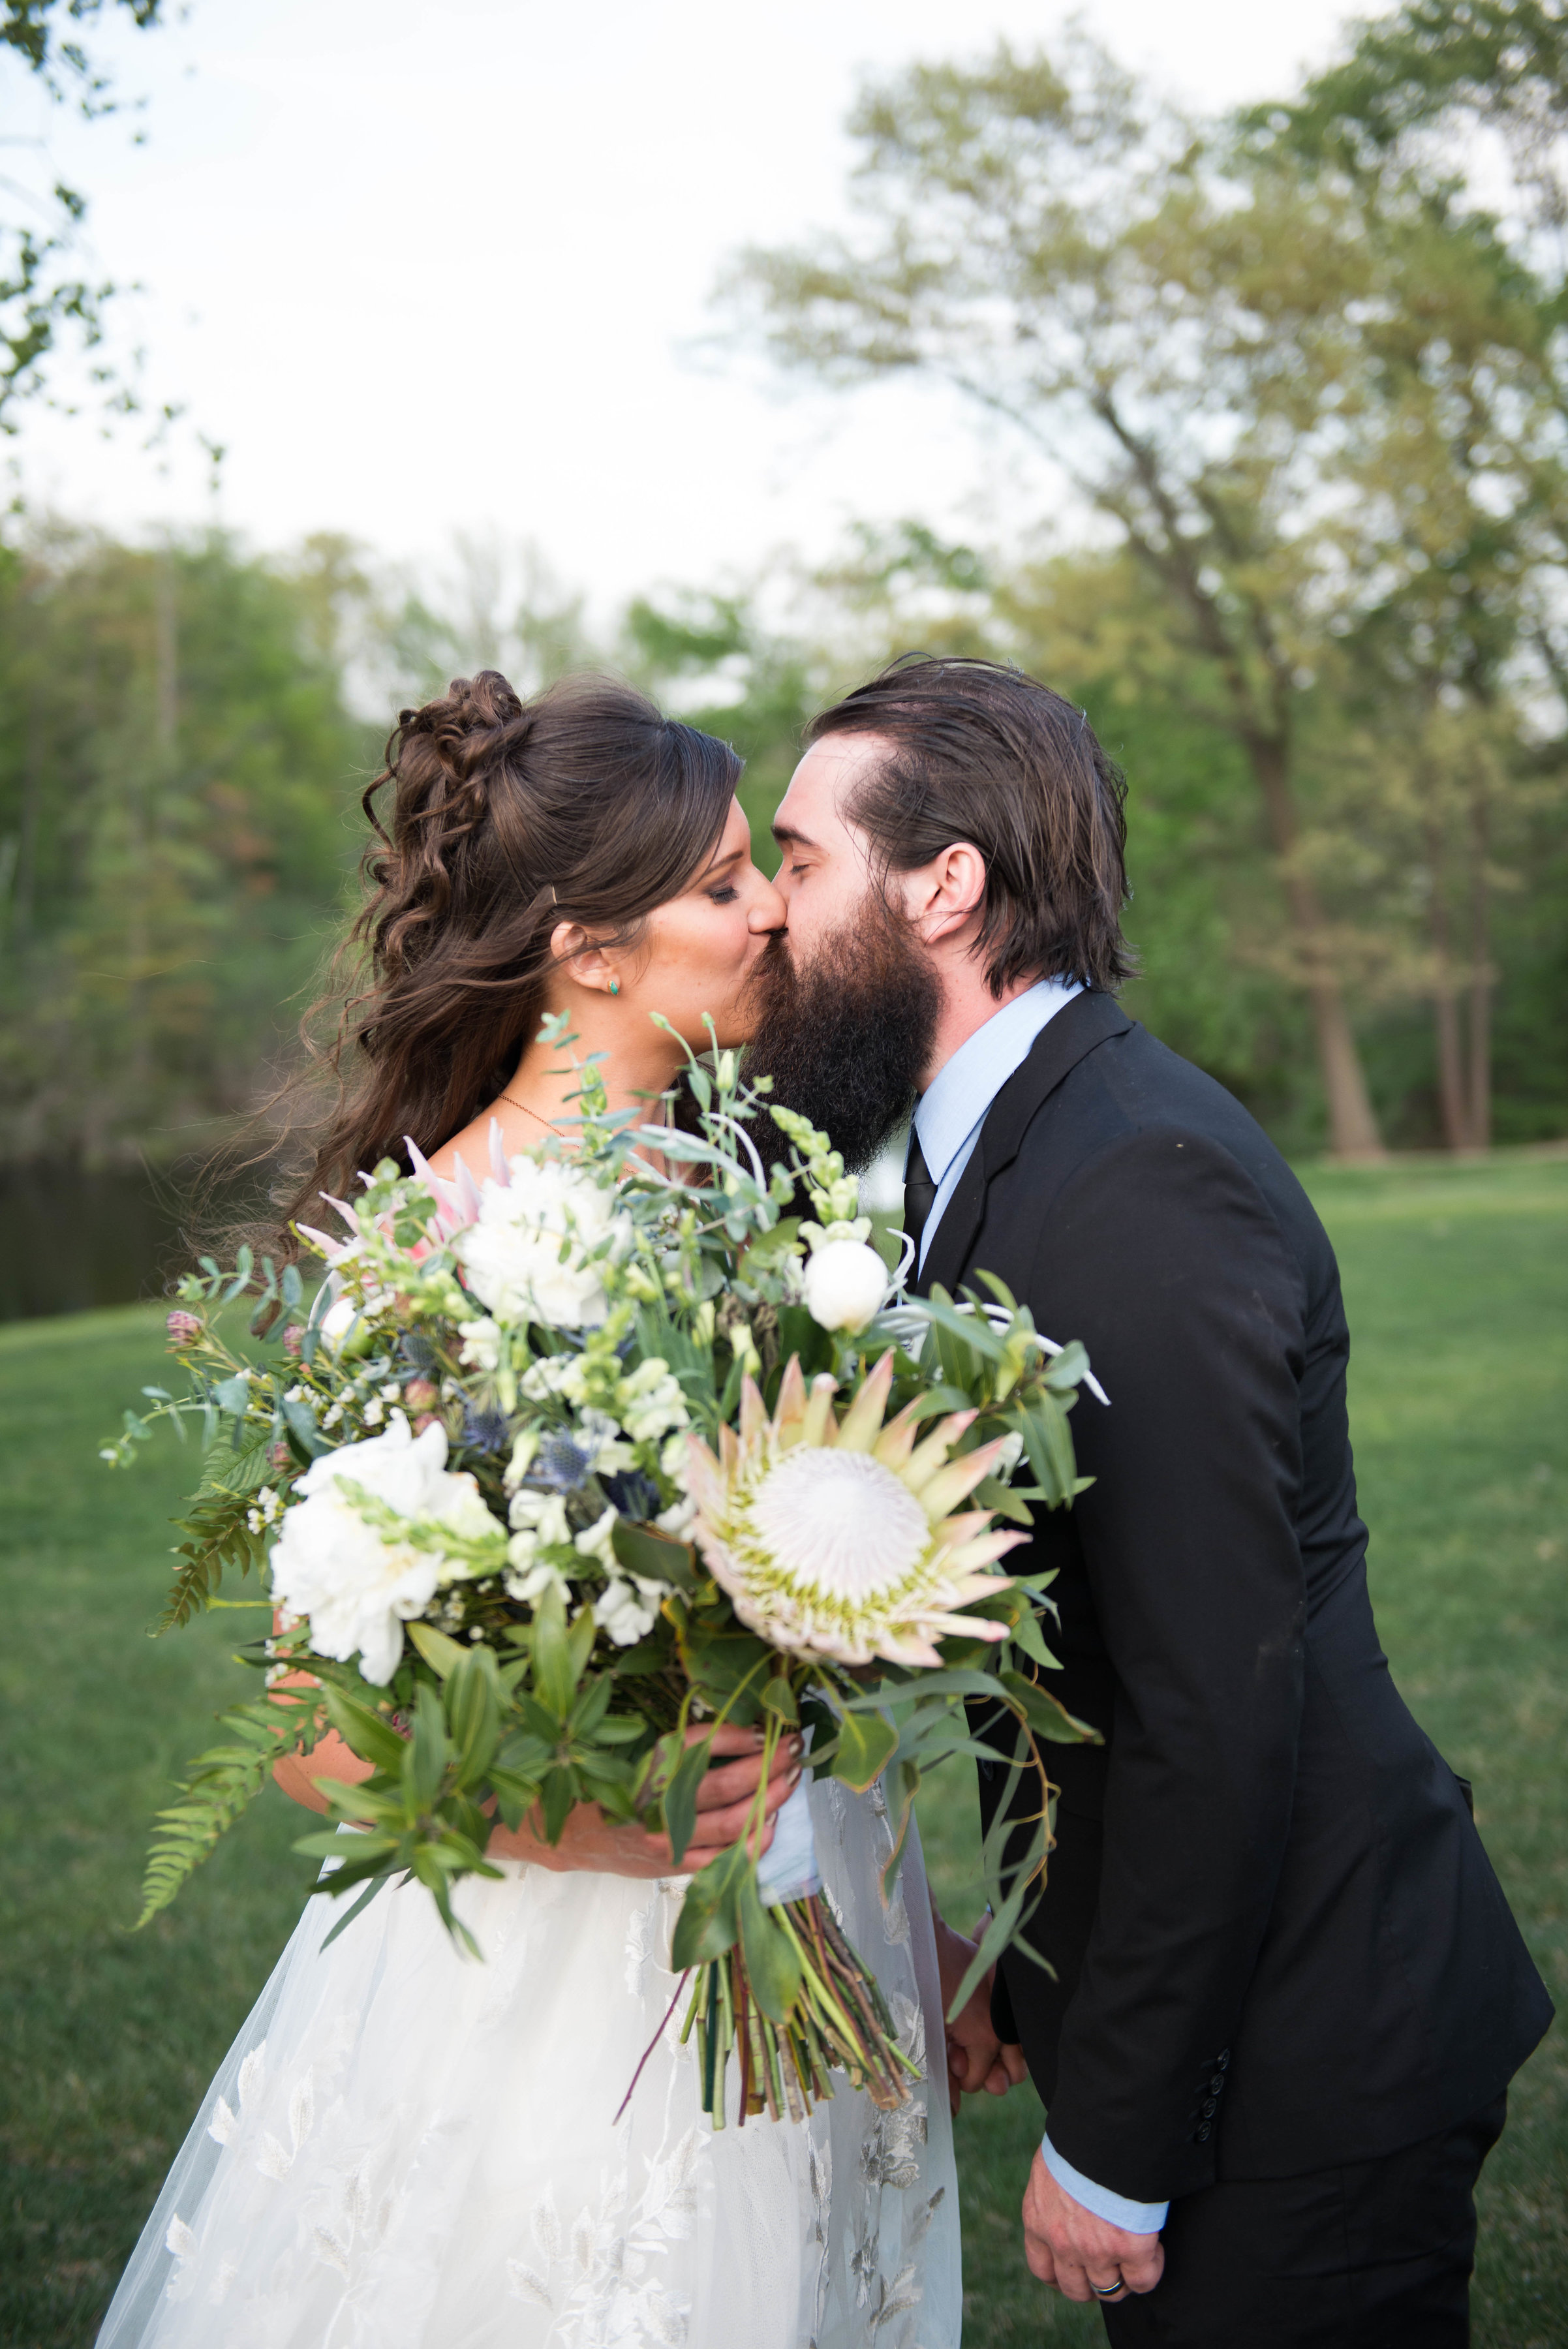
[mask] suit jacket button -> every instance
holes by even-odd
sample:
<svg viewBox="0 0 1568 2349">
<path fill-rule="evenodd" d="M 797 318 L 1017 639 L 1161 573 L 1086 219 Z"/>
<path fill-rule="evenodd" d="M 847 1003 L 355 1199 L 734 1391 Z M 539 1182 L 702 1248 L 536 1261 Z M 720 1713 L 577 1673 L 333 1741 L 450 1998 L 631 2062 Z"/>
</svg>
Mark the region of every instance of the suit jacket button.
<svg viewBox="0 0 1568 2349">
<path fill-rule="evenodd" d="M 1217 2109 L 1218 2098 L 1211 2096 L 1204 2102 L 1201 2109 L 1204 2119 L 1211 2118 Z"/>
<path fill-rule="evenodd" d="M 1225 2085 L 1225 2075 L 1217 2071 L 1209 2083 L 1210 2093 L 1217 2096 L 1222 2090 Z"/>
<path fill-rule="evenodd" d="M 1211 2135 L 1211 2124 L 1206 2120 L 1195 2131 L 1196 2141 L 1201 2144 L 1207 2142 Z"/>
<path fill-rule="evenodd" d="M 1231 2059 L 1231 2051 L 1226 2047 L 1215 2060 L 1217 2068 L 1222 2072 L 1227 2069 Z"/>
</svg>

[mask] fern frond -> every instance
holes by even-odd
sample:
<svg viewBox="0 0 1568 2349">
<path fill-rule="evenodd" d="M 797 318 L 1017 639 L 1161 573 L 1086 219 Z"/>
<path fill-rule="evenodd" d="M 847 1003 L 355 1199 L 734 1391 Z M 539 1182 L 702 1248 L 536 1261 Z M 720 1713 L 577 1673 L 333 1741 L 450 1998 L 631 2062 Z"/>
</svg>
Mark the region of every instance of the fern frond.
<svg viewBox="0 0 1568 2349">
<path fill-rule="evenodd" d="M 162 1613 L 155 1627 L 157 1633 L 182 1626 L 209 1604 L 227 1568 L 244 1577 L 254 1566 L 259 1569 L 265 1557 L 265 1538 L 252 1532 L 246 1521 L 252 1495 L 225 1488 L 197 1497 L 188 1516 L 176 1520 L 177 1528 L 192 1537 L 177 1547 L 174 1555 L 182 1559 Z"/>
<path fill-rule="evenodd" d="M 223 1832 L 267 1784 L 274 1763 L 300 1744 L 304 1712 L 318 1708 L 279 1702 L 268 1695 L 218 1717 L 240 1742 L 215 1747 L 194 1758 L 179 1790 L 183 1799 L 157 1814 L 143 1878 L 141 1911 L 133 1930 L 139 1930 L 174 1899 L 182 1883 L 209 1855 Z"/>
</svg>

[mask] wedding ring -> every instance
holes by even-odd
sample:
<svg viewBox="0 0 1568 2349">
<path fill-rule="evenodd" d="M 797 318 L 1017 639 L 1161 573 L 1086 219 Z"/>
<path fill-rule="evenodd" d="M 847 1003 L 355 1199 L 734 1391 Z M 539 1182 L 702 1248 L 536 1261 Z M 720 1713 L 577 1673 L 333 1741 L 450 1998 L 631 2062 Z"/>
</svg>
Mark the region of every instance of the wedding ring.
<svg viewBox="0 0 1568 2349">
<path fill-rule="evenodd" d="M 1113 2298 L 1124 2289 L 1124 2280 L 1118 2271 L 1117 2278 L 1111 2284 L 1105 2286 L 1095 2285 L 1091 2281 L 1090 2289 L 1096 2297 L 1104 2300 Z"/>
</svg>

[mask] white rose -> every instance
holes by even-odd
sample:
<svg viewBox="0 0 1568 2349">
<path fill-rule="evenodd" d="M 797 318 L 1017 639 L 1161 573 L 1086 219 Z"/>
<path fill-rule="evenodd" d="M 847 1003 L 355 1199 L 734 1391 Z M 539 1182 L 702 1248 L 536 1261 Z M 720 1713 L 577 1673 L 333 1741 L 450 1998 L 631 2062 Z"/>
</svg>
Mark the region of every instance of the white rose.
<svg viewBox="0 0 1568 2349">
<path fill-rule="evenodd" d="M 826 1330 L 855 1333 L 864 1329 L 880 1309 L 889 1289 L 888 1275 L 880 1257 L 870 1246 L 859 1240 L 834 1239 L 817 1247 L 804 1268 L 805 1303 L 814 1319 Z"/>
<path fill-rule="evenodd" d="M 518 1157 L 510 1163 L 510 1181 L 504 1185 L 485 1178 L 477 1218 L 452 1243 L 473 1292 L 502 1323 L 533 1322 L 561 1329 L 597 1327 L 607 1316 L 607 1299 L 603 1283 L 604 1261 L 623 1256 L 632 1238 L 631 1219 L 617 1207 L 617 1194 L 580 1170 L 561 1163 Z"/>
<path fill-rule="evenodd" d="M 447 1438 L 439 1422 L 413 1438 L 404 1413 L 396 1411 L 385 1433 L 318 1457 L 297 1484 L 301 1497 L 286 1514 L 272 1559 L 273 1598 L 287 1613 L 309 1619 L 312 1646 L 320 1653 L 344 1661 L 358 1654 L 365 1679 L 379 1686 L 389 1681 L 401 1655 L 401 1621 L 419 1616 L 452 1569 L 438 1549 L 416 1548 L 368 1525 L 339 1482 L 348 1478 L 406 1517 L 444 1523 L 469 1538 L 499 1532 L 471 1475 L 446 1473 Z"/>
</svg>

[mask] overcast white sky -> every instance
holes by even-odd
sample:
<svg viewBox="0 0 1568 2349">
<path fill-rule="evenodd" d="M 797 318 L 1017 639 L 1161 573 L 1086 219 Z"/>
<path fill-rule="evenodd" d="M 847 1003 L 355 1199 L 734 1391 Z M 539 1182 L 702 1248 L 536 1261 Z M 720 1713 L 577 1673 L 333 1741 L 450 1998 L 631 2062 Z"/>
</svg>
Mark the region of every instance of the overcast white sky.
<svg viewBox="0 0 1568 2349">
<path fill-rule="evenodd" d="M 192 424 L 225 446 L 220 518 L 266 547 L 335 528 L 399 558 L 436 551 L 459 529 L 535 541 L 562 575 L 604 605 L 659 580 L 712 584 L 786 543 L 824 553 L 849 517 L 908 514 L 982 532 L 1006 503 L 1005 478 L 952 409 L 907 386 L 840 396 L 768 393 L 752 368 L 692 358 L 723 256 L 746 239 L 781 240 L 845 215 L 846 117 L 861 70 L 1047 38 L 1067 11 L 1015 0 L 194 0 L 182 25 L 115 42 L 124 88 L 149 94 L 144 147 L 114 122 L 77 129 L 37 107 L 11 128 L 47 134 L 49 157 L 90 194 L 95 264 L 147 287 L 135 314 L 153 388 L 187 401 Z M 1214 107 L 1289 88 L 1298 67 L 1327 54 L 1343 10 L 1317 0 L 1282 9 L 1233 0 L 1097 0 L 1085 18 L 1127 61 L 1150 67 L 1189 100 Z M 212 506 L 188 430 L 172 470 L 161 475 L 129 432 L 105 446 L 89 425 L 38 419 L 16 449 L 28 497 L 119 529 L 206 516 Z"/>
</svg>

